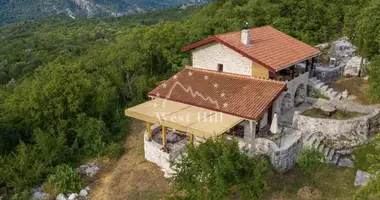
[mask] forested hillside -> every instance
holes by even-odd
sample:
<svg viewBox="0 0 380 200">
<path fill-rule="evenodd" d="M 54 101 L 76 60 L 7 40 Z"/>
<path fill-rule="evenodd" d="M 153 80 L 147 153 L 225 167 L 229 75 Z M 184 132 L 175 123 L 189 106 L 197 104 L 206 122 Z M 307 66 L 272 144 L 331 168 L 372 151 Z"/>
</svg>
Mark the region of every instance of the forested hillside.
<svg viewBox="0 0 380 200">
<path fill-rule="evenodd" d="M 149 11 L 156 9 L 168 8 L 178 6 L 185 4 L 202 4 L 208 2 L 208 0 L 5 0 L 0 2 L 0 26 L 11 23 L 27 20 L 39 19 L 47 16 L 59 14 L 64 14 L 73 18 L 88 17 L 101 17 L 110 16 L 114 17 L 134 13 Z"/>
<path fill-rule="evenodd" d="M 6 193 L 20 192 L 46 180 L 46 176 L 52 173 L 57 166 L 65 163 L 74 166 L 83 159 L 95 156 L 118 156 L 121 150 L 118 141 L 126 135 L 128 124 L 123 111 L 125 107 L 144 101 L 148 91 L 154 87 L 155 83 L 168 77 L 185 65 L 189 64 L 189 54 L 179 52 L 182 47 L 216 33 L 240 30 L 243 22 L 248 21 L 251 26 L 271 25 L 278 29 L 312 45 L 346 35 L 352 38 L 364 56 L 372 61 L 370 73 L 371 89 L 375 101 L 380 99 L 379 79 L 380 75 L 380 21 L 377 15 L 380 5 L 378 0 L 349 1 L 345 0 L 314 0 L 302 1 L 290 0 L 286 1 L 274 0 L 218 0 L 195 10 L 188 16 L 188 12 L 193 11 L 150 13 L 128 17 L 108 19 L 88 19 L 74 20 L 61 16 L 46 19 L 42 21 L 25 22 L 0 28 L 0 80 L 2 84 L 0 93 L 0 185 Z M 169 21 L 175 19 L 179 21 Z"/>
</svg>

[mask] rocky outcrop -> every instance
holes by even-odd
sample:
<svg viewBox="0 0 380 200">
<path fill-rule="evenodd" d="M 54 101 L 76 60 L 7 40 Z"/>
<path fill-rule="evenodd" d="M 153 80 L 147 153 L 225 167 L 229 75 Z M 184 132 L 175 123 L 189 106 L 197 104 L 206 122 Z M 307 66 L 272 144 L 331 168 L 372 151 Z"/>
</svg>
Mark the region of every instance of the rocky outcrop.
<svg viewBox="0 0 380 200">
<path fill-rule="evenodd" d="M 376 175 L 367 173 L 368 172 L 364 172 L 360 170 L 359 169 L 356 173 L 356 175 L 354 185 L 357 186 L 365 186 L 369 180 L 377 178 L 376 177 Z"/>
<path fill-rule="evenodd" d="M 328 54 L 330 58 L 335 58 L 336 60 L 336 66 L 345 66 L 350 59 L 355 56 L 356 56 L 357 47 L 353 45 L 350 41 L 348 37 L 344 37 L 334 41 L 331 45 L 331 47 Z"/>
<path fill-rule="evenodd" d="M 358 76 L 360 75 L 360 71 L 361 67 L 362 58 L 358 56 L 354 56 L 356 57 L 352 57 L 347 63 L 345 68 L 344 69 L 343 75 L 346 76 Z M 363 60 L 363 64 L 364 66 L 364 62 Z"/>
</svg>

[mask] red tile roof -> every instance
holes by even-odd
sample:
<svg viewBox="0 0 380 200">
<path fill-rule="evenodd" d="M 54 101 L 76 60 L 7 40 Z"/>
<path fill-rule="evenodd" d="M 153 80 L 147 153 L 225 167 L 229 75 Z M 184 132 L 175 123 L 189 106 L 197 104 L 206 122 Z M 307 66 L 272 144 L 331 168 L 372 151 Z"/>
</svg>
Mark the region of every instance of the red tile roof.
<svg viewBox="0 0 380 200">
<path fill-rule="evenodd" d="M 284 67 L 290 66 L 316 56 L 321 53 L 318 49 L 312 47 L 270 26 L 263 26 L 265 27 L 254 28 L 250 30 L 251 46 L 241 43 L 241 32 L 234 32 L 216 35 L 213 36 L 183 48 L 182 51 L 187 51 L 211 42 L 218 42 L 236 51 L 244 56 L 274 72 Z"/>
<path fill-rule="evenodd" d="M 157 87 L 148 94 L 151 97 L 166 98 L 170 100 L 196 106 L 248 119 L 258 120 L 281 93 L 285 90 L 286 86 L 285 82 L 264 79 L 260 78 L 208 70 L 190 67 L 186 67 L 165 82 Z"/>
</svg>

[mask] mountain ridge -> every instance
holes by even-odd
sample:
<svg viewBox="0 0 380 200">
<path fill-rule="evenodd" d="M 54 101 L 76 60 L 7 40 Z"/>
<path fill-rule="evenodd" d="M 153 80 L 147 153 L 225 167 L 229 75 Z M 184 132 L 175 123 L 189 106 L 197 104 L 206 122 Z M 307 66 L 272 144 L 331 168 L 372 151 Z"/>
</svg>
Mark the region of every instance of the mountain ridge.
<svg viewBox="0 0 380 200">
<path fill-rule="evenodd" d="M 99 17 L 116 17 L 126 15 L 132 13 L 137 13 L 159 9 L 191 4 L 195 5 L 207 3 L 211 0 L 16 0 L 10 1 L 0 2 L 0 26 L 21 21 L 39 19 L 47 16 L 59 14 L 65 14 L 73 18 L 88 17 L 86 18 Z"/>
</svg>

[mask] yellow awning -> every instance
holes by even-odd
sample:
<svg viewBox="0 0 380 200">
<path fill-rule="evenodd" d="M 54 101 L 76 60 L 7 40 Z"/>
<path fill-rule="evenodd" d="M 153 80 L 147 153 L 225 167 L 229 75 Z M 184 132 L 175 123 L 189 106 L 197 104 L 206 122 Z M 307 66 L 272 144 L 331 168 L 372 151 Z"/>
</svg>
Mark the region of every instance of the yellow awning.
<svg viewBox="0 0 380 200">
<path fill-rule="evenodd" d="M 198 137 L 207 138 L 220 135 L 226 132 L 244 120 L 245 119 L 239 117 L 194 106 L 163 99 L 155 99 L 125 110 L 125 115 L 134 118 L 148 122 L 161 125 L 181 131 L 191 134 L 193 134 Z"/>
</svg>

